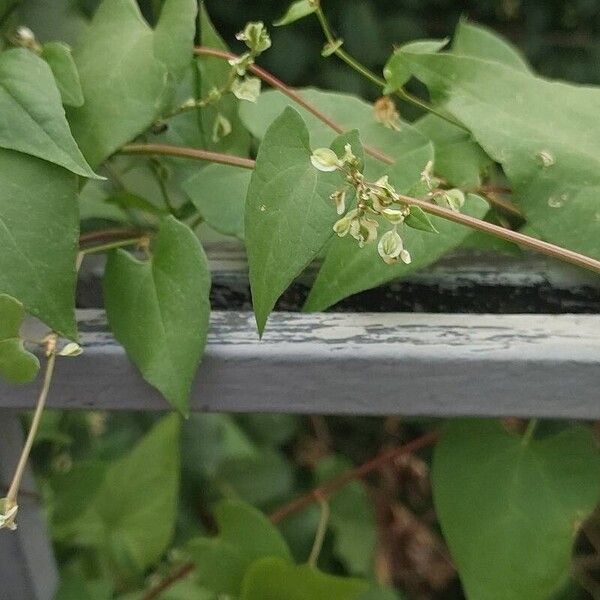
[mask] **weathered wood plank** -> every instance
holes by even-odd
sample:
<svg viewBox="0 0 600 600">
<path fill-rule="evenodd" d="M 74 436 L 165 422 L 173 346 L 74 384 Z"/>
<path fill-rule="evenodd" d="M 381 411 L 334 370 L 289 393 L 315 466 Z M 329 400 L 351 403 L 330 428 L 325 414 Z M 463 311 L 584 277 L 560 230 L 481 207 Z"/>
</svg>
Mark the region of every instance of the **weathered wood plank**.
<svg viewBox="0 0 600 600">
<path fill-rule="evenodd" d="M 5 600 L 51 600 L 54 596 L 58 579 L 56 566 L 46 529 L 46 525 L 38 505 L 33 477 L 27 472 L 23 482 L 19 502 L 18 529 L 13 532 L 5 530 L 0 531 L 0 599 Z M 2 434 L 0 441 L 0 487 L 4 490 L 8 486 L 21 451 L 23 440 L 20 424 L 16 414 L 0 410 L 0 430 Z"/>
<path fill-rule="evenodd" d="M 434 265 L 372 290 L 355 295 L 341 302 L 335 310 L 366 312 L 537 313 L 598 313 L 600 309 L 600 276 L 537 254 L 528 253 L 503 255 L 463 250 L 446 256 Z M 213 281 L 211 298 L 213 309 L 234 310 L 250 310 L 251 301 L 245 253 L 238 242 L 221 242 L 207 246 Z M 104 257 L 92 256 L 85 262 L 78 294 L 79 307 L 88 308 L 100 308 L 102 304 L 100 291 Z M 301 308 L 318 267 L 316 262 L 285 292 L 279 303 L 279 309 L 295 311 Z"/>
<path fill-rule="evenodd" d="M 544 417 L 600 419 L 600 315 L 466 315 L 389 313 L 367 314 L 320 314 L 274 313 L 262 342 L 258 340 L 251 312 L 213 312 L 210 340 L 193 393 L 193 411 L 262 412 L 453 416 L 458 415 Z M 144 382 L 107 330 L 103 311 L 84 310 L 79 313 L 85 355 L 60 361 L 49 401 L 50 406 L 62 408 L 162 410 L 167 407 L 160 395 Z M 0 407 L 28 408 L 35 395 L 31 389 L 0 386 Z"/>
</svg>

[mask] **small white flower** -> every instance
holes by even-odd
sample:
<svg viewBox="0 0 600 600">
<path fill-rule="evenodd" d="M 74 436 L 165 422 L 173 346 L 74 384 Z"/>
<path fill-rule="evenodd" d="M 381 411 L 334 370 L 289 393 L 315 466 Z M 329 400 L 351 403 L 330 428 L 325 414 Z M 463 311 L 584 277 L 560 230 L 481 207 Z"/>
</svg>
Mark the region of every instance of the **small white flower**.
<svg viewBox="0 0 600 600">
<path fill-rule="evenodd" d="M 238 99 L 252 102 L 256 102 L 260 94 L 261 88 L 261 80 L 255 77 L 246 77 L 243 79 L 237 79 L 232 83 L 231 90 L 232 92 Z"/>
<path fill-rule="evenodd" d="M 333 227 L 334 232 L 340 237 L 346 236 L 349 232 L 358 212 L 356 209 L 353 209 L 335 223 Z"/>
<path fill-rule="evenodd" d="M 244 30 L 235 35 L 237 40 L 244 41 L 249 49 L 256 54 L 259 54 L 271 47 L 271 40 L 263 22 L 250 22 L 245 26 Z"/>
<path fill-rule="evenodd" d="M 353 220 L 350 227 L 350 233 L 359 243 L 359 247 L 363 247 L 367 244 L 374 242 L 377 238 L 377 230 L 380 224 L 375 220 L 365 216 L 361 217 Z"/>
<path fill-rule="evenodd" d="M 341 162 L 338 158 L 334 151 L 328 148 L 319 148 L 314 150 L 311 156 L 311 164 L 317 169 L 323 172 L 332 172 L 336 170 L 341 166 Z"/>
<path fill-rule="evenodd" d="M 388 231 L 381 236 L 378 245 L 378 252 L 379 254 L 386 264 L 395 264 L 403 251 L 403 244 L 402 239 L 394 227 L 394 229 Z"/>
<path fill-rule="evenodd" d="M 29 45 L 34 44 L 36 40 L 35 36 L 33 32 L 29 27 L 21 25 L 16 29 L 16 35 L 20 42 L 25 45 Z"/>
<path fill-rule="evenodd" d="M 248 68 L 253 64 L 254 60 L 249 52 L 247 52 L 238 57 L 227 60 L 231 66 L 235 68 L 237 75 L 241 76 L 245 75 Z"/>
<path fill-rule="evenodd" d="M 555 164 L 555 158 L 548 150 L 543 150 L 537 153 L 537 157 L 540 162 L 544 168 L 549 168 Z"/>
<path fill-rule="evenodd" d="M 349 164 L 349 165 L 353 164 L 357 162 L 357 158 L 356 157 L 352 151 L 352 148 L 350 143 L 346 143 L 344 149 L 345 153 L 343 157 L 342 158 L 342 162 L 345 164 Z"/>
<path fill-rule="evenodd" d="M 80 355 L 83 353 L 83 349 L 76 343 L 69 343 L 59 352 L 59 356 L 66 357 L 75 357 Z"/>
<path fill-rule="evenodd" d="M 15 505 L 6 510 L 6 501 L 4 498 L 0 503 L 0 530 L 3 529 L 16 530 L 17 527 L 16 522 L 16 518 L 19 506 Z"/>
</svg>

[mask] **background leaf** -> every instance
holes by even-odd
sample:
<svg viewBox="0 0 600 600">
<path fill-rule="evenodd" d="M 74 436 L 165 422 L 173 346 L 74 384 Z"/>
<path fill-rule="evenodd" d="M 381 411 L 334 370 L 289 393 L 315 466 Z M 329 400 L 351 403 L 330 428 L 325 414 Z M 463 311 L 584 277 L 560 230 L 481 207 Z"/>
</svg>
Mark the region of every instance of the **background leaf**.
<svg viewBox="0 0 600 600">
<path fill-rule="evenodd" d="M 328 500 L 330 511 L 329 525 L 336 535 L 334 545 L 336 554 L 350 572 L 357 575 L 368 575 L 372 570 L 373 557 L 377 540 L 377 527 L 372 503 L 364 484 L 359 481 L 352 481 Z M 331 479 L 351 469 L 353 465 L 348 461 L 340 457 L 330 456 L 319 462 L 315 470 L 319 484 Z"/>
<path fill-rule="evenodd" d="M 238 114 L 239 105 L 243 104 L 232 93 L 226 93 L 216 104 L 208 106 L 191 117 L 197 119 L 202 136 L 202 147 L 210 150 L 235 154 L 246 156 L 250 148 L 250 137 L 242 123 Z M 208 57 L 198 57 L 196 65 L 198 70 L 195 91 L 196 97 L 205 98 L 213 88 L 222 88 L 228 81 L 231 71 L 231 67 L 228 62 L 218 58 Z M 201 42 L 203 46 L 229 51 L 229 48 L 215 29 L 203 2 L 200 9 L 200 28 Z M 230 134 L 217 139 L 214 135 L 215 122 L 219 115 L 225 118 L 231 125 L 232 130 Z"/>
<path fill-rule="evenodd" d="M 105 480 L 94 503 L 94 507 L 102 523 L 105 534 L 110 538 L 109 547 L 122 547 L 142 570 L 156 562 L 168 547 L 174 532 L 179 484 L 180 455 L 179 448 L 180 418 L 176 415 L 171 415 L 161 420 L 134 448 L 128 455 L 111 465 L 107 472 Z"/>
<path fill-rule="evenodd" d="M 251 171 L 226 165 L 213 164 L 203 169 L 196 171 L 190 178 L 183 182 L 182 187 L 206 222 L 215 230 L 225 235 L 234 236 L 241 240 L 244 240 L 244 222 L 246 197 L 252 173 Z"/>
<path fill-rule="evenodd" d="M 78 250 L 78 236 L 77 177 L 66 170 L 45 161 L 13 151 L 0 150 L 0 169 L 3 184 L 0 189 L 0 293 L 7 293 L 22 302 L 28 312 L 36 316 L 51 328 L 66 337 L 73 339 L 77 336 L 75 318 L 75 263 Z"/>
<path fill-rule="evenodd" d="M 297 566 L 288 563 L 279 559 L 267 558 L 253 564 L 244 580 L 241 600 L 357 600 L 368 587 L 366 582 L 356 579 L 337 577 L 324 574 L 307 565 Z"/>
<path fill-rule="evenodd" d="M 25 314 L 22 304 L 13 298 L 5 294 L 0 294 L 0 375 L 12 383 L 28 383 L 35 378 L 40 367 L 39 361 L 36 356 L 25 350 L 20 334 L 20 330 Z"/>
<path fill-rule="evenodd" d="M 56 164 L 85 177 L 96 177 L 82 155 L 70 132 L 52 71 L 46 62 L 30 51 L 23 49 L 13 49 L 0 53 L 0 147 L 20 151 L 43 159 Z"/>
<path fill-rule="evenodd" d="M 434 500 L 443 531 L 460 574 L 468 598 L 479 600 L 548 600 L 569 577 L 573 541 L 582 522 L 596 506 L 600 495 L 600 456 L 591 431 L 583 427 L 574 427 L 557 434 L 525 444 L 519 436 L 510 434 L 496 421 L 451 421 L 440 443 L 436 446 L 433 469 Z"/>
<path fill-rule="evenodd" d="M 206 256 L 196 236 L 189 228 L 172 217 L 168 217 L 163 222 L 152 246 L 152 258 L 144 263 L 123 250 L 113 253 L 107 263 L 104 284 L 105 305 L 110 325 L 118 341 L 123 344 L 129 356 L 138 367 L 146 380 L 162 392 L 166 399 L 182 412 L 187 413 L 191 388 L 206 340 L 210 310 L 209 298 L 210 278 Z"/>
<path fill-rule="evenodd" d="M 265 557 L 274 557 L 287 562 L 291 557 L 285 541 L 274 525 L 258 510 L 242 502 L 229 500 L 220 502 L 214 511 L 219 530 L 219 536 L 212 538 L 198 538 L 190 541 L 186 548 L 196 566 L 196 578 L 201 585 L 216 593 L 239 596 L 243 579 L 247 570 L 253 562 Z"/>
<path fill-rule="evenodd" d="M 84 99 L 78 72 L 69 46 L 60 42 L 50 42 L 43 45 L 41 57 L 47 62 L 51 69 L 61 96 L 63 104 L 76 107 L 80 106 L 84 103 Z"/>
<path fill-rule="evenodd" d="M 597 107 L 600 97 L 600 90 L 547 81 L 499 63 L 466 56 L 406 53 L 405 59 L 415 75 L 434 90 L 443 91 L 443 106 L 470 129 L 478 142 L 491 157 L 502 165 L 513 186 L 513 201 L 521 207 L 529 223 L 547 240 L 596 258 L 600 257 L 600 238 L 597 234 L 600 203 L 598 192 L 600 185 L 600 137 L 595 129 Z M 578 106 L 576 113 L 569 109 Z"/>
<path fill-rule="evenodd" d="M 95 167 L 121 146 L 146 130 L 158 119 L 169 98 L 169 87 L 180 73 L 192 50 L 194 31 L 193 24 L 196 7 L 194 0 L 167 0 L 163 7 L 164 21 L 159 21 L 156 34 L 144 21 L 135 0 L 104 0 L 99 7 L 80 45 L 75 49 L 74 56 L 79 71 L 85 102 L 82 107 L 69 109 L 68 116 L 75 137 L 88 161 Z"/>
</svg>

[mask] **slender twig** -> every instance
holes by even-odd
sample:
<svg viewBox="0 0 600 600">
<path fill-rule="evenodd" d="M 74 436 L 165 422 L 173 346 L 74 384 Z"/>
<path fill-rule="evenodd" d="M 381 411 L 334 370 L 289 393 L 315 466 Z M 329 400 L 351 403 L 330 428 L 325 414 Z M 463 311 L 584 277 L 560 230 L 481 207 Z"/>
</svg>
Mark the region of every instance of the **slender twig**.
<svg viewBox="0 0 600 600">
<path fill-rule="evenodd" d="M 298 92 L 264 69 L 254 64 L 248 68 L 252 73 L 269 85 L 288 97 L 296 104 L 309 112 L 338 134 L 344 133 L 345 129 L 339 124 L 307 100 Z M 228 60 L 237 59 L 237 55 L 218 49 L 199 46 L 194 49 L 195 54 Z M 494 196 L 490 197 L 486 196 L 491 204 L 515 216 L 522 217 L 522 214 L 518 208 L 508 201 Z M 366 143 L 363 147 L 365 153 L 390 166 L 396 162 L 393 157 Z"/>
<path fill-rule="evenodd" d="M 410 205 L 415 205 L 429 213 L 468 227 L 487 233 L 563 261 L 595 272 L 600 274 L 600 261 L 584 255 L 538 239 L 487 222 L 470 216 L 441 207 L 426 200 L 418 199 L 399 194 L 400 199 Z"/>
<path fill-rule="evenodd" d="M 435 204 L 425 199 L 420 199 L 398 194 L 398 198 L 404 203 L 417 206 L 426 212 L 442 218 L 500 238 L 574 265 L 596 272 L 600 274 L 600 261 L 573 251 L 561 247 L 526 235 Z M 159 144 L 135 144 L 123 148 L 131 153 L 144 154 L 163 154 L 200 160 L 211 160 L 210 156 L 215 157 L 215 162 L 253 169 L 256 164 L 254 160 L 231 155 L 209 152 L 193 148 L 189 148 Z"/>
<path fill-rule="evenodd" d="M 413 453 L 435 443 L 440 435 L 434 431 L 426 434 L 402 446 L 384 452 L 368 462 L 329 481 L 305 495 L 300 497 L 286 505 L 271 515 L 271 521 L 276 524 L 293 514 L 300 511 L 314 503 L 324 502 L 330 496 L 344 487 L 352 481 L 363 478 L 372 471 L 402 455 Z M 154 600 L 170 587 L 193 572 L 195 568 L 194 563 L 190 562 L 181 566 L 166 577 L 156 586 L 152 588 L 143 595 L 140 600 Z"/>
<path fill-rule="evenodd" d="M 11 483 L 5 501 L 5 508 L 7 511 L 17 506 L 18 493 L 31 451 L 41 420 L 53 377 L 56 360 L 56 352 L 57 334 L 51 334 L 48 338 L 46 344 L 47 363 L 42 388 L 40 392 L 31 424 L 25 444 L 22 451 Z"/>
<path fill-rule="evenodd" d="M 538 424 L 538 419 L 533 418 L 529 420 L 527 427 L 521 440 L 523 446 L 527 446 L 532 440 L 534 436 L 535 430 Z"/>
<path fill-rule="evenodd" d="M 334 49 L 333 54 L 342 60 L 351 68 L 376 85 L 381 88 L 385 88 L 386 81 L 373 72 L 344 50 L 343 47 L 335 47 L 336 39 L 322 9 L 319 5 L 315 12 L 327 41 Z M 393 91 L 399 98 L 412 104 L 427 112 L 431 113 L 456 126 L 466 131 L 469 131 L 467 127 L 452 116 L 440 111 L 423 100 L 411 94 L 402 88 Z"/>
<path fill-rule="evenodd" d="M 135 228 L 112 228 L 109 229 L 94 231 L 82 234 L 79 240 L 80 246 L 84 246 L 88 244 L 96 242 L 123 239 L 127 239 L 137 237 L 141 237 L 145 232 Z"/>
<path fill-rule="evenodd" d="M 323 545 L 327 531 L 330 515 L 330 508 L 326 498 L 320 498 L 319 502 L 321 509 L 321 513 L 313 545 L 307 564 L 311 567 L 316 568 L 317 564 Z"/>
<path fill-rule="evenodd" d="M 181 147 L 166 144 L 150 143 L 148 144 L 131 144 L 123 146 L 120 151 L 123 154 L 164 155 L 182 158 L 186 158 L 240 167 L 242 168 L 253 169 L 255 165 L 254 160 L 232 155 L 192 148 Z"/>
<path fill-rule="evenodd" d="M 438 431 L 431 431 L 401 446 L 383 452 L 371 460 L 356 468 L 352 469 L 314 489 L 306 494 L 297 498 L 271 514 L 271 521 L 276 524 L 315 503 L 322 501 L 341 489 L 351 482 L 363 478 L 376 469 L 402 455 L 411 454 L 435 443 L 439 438 Z"/>
<path fill-rule="evenodd" d="M 344 128 L 321 111 L 311 103 L 304 99 L 299 93 L 271 74 L 257 65 L 250 65 L 249 70 L 258 77 L 273 88 L 277 89 L 294 101 L 298 105 L 305 109 L 312 114 L 338 134 L 346 132 Z M 198 55 L 209 56 L 228 60 L 237 58 L 235 54 L 212 48 L 196 47 L 194 52 Z M 394 164 L 394 159 L 388 155 L 373 147 L 365 144 L 363 148 L 366 153 L 387 164 Z"/>
<path fill-rule="evenodd" d="M 120 248 L 135 245 L 140 243 L 144 238 L 144 236 L 137 236 L 139 237 L 125 239 L 111 242 L 104 244 L 87 248 L 80 251 L 80 254 L 84 255 L 84 256 L 92 254 L 109 252 L 109 251 Z"/>
</svg>

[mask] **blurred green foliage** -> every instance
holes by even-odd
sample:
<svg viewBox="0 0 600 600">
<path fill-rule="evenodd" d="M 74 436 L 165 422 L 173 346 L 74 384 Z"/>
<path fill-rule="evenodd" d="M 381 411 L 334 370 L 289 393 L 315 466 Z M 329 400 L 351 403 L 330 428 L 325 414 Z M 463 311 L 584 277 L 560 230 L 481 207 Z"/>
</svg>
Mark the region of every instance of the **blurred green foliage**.
<svg viewBox="0 0 600 600">
<path fill-rule="evenodd" d="M 368 66 L 379 70 L 395 45 L 419 38 L 441 38 L 451 35 L 459 18 L 463 16 L 490 26 L 508 37 L 522 49 L 536 69 L 545 75 L 588 83 L 600 83 L 600 71 L 597 67 L 600 56 L 600 1 L 591 0 L 323 0 L 322 5 L 349 52 L 358 56 Z M 371 86 L 333 59 L 325 61 L 320 57 L 321 33 L 315 19 L 307 19 L 292 26 L 272 31 L 275 50 L 264 55 L 264 64 L 291 83 L 315 85 L 369 95 L 373 93 Z M 284 12 L 287 2 L 279 0 L 206 0 L 207 5 L 224 37 L 230 41 L 242 24 L 249 20 L 263 20 L 269 24 Z"/>
<path fill-rule="evenodd" d="M 344 39 L 347 50 L 356 55 L 368 66 L 380 70 L 395 45 L 419 38 L 441 38 L 451 35 L 459 18 L 464 16 L 493 28 L 506 36 L 522 49 L 537 71 L 545 75 L 585 83 L 600 83 L 600 2 L 592 0 L 323 0 L 323 6 L 339 36 Z M 309 18 L 288 27 L 271 28 L 274 46 L 261 60 L 262 64 L 293 85 L 311 85 L 357 93 L 371 98 L 376 92 L 372 86 L 334 59 L 325 60 L 319 55 L 323 40 L 316 19 Z M 49 34 L 73 43 L 85 21 L 93 12 L 99 0 L 23 0 L 19 9 L 21 18 L 44 40 Z M 235 33 L 249 20 L 262 20 L 269 25 L 283 14 L 288 4 L 287 0 L 205 0 L 206 5 L 223 37 L 236 49 Z M 160 0 L 138 0 L 145 15 L 151 22 L 159 10 Z"/>
</svg>

